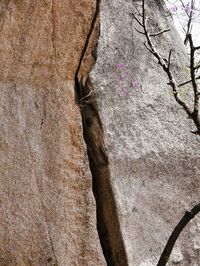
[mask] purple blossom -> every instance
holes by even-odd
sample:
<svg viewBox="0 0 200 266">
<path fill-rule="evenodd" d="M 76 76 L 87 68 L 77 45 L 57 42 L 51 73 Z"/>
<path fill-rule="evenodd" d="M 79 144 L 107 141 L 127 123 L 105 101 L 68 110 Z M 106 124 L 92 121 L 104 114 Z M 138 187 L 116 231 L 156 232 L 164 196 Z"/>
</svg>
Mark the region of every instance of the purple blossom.
<svg viewBox="0 0 200 266">
<path fill-rule="evenodd" d="M 132 80 L 131 82 L 133 86 L 137 86 L 138 87 L 139 86 L 139 82 L 136 80 Z"/>
<path fill-rule="evenodd" d="M 182 6 L 182 10 L 183 10 L 187 13 L 191 12 L 192 7 L 191 6 L 189 2 L 188 3 Z"/>
<path fill-rule="evenodd" d="M 193 9 L 190 2 L 187 2 L 187 4 L 179 5 L 174 4 L 174 5 L 169 8 L 169 11 L 174 15 L 179 13 L 177 12 L 185 11 L 183 12 L 189 13 L 192 11 L 190 10 L 195 10 L 194 6 Z"/>
<path fill-rule="evenodd" d="M 125 64 L 121 63 L 116 65 L 119 70 L 120 68 L 120 73 L 118 70 L 118 74 L 116 82 L 116 91 L 118 96 L 122 97 L 126 97 L 130 96 L 131 91 L 132 92 L 131 88 L 137 88 L 135 89 L 141 88 L 142 91 L 142 85 L 135 79 L 133 74 L 126 68 Z"/>
<path fill-rule="evenodd" d="M 178 9 L 177 5 L 173 5 L 173 6 L 169 8 L 170 13 L 174 14 L 177 13 Z"/>
<path fill-rule="evenodd" d="M 120 63 L 115 66 L 120 69 L 121 69 L 125 67 L 125 65 L 126 64 Z"/>
</svg>

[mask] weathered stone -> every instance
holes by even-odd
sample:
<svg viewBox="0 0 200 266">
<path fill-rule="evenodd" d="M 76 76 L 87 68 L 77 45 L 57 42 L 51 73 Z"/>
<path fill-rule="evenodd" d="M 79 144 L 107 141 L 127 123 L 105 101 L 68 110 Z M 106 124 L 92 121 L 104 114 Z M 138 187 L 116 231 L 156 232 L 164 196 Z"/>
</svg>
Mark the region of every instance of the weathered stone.
<svg viewBox="0 0 200 266">
<path fill-rule="evenodd" d="M 45 265 L 105 265 L 96 229 L 95 206 L 92 190 L 91 178 L 85 146 L 82 133 L 82 125 L 80 111 L 75 99 L 74 90 L 74 77 L 95 10 L 95 2 L 91 0 L 79 1 L 62 0 L 22 1 L 4 1 L 0 1 L 0 88 L 1 110 L 1 199 L 0 236 L 0 265 L 15 265 L 19 266 L 28 265 L 40 266 Z M 93 59 L 86 57 L 85 70 L 87 74 L 93 63 Z"/>
<path fill-rule="evenodd" d="M 166 85 L 167 79 L 162 70 L 143 45 L 144 39 L 139 33 L 135 31 L 134 26 L 138 26 L 133 20 L 130 14 L 134 9 L 133 1 L 109 0 L 102 0 L 101 9 L 101 34 L 99 40 L 97 62 L 91 74 L 92 81 L 96 94 L 99 113 L 104 130 L 105 143 L 110 164 L 111 183 L 117 205 L 118 216 L 129 265 L 136 266 L 151 263 L 155 265 L 173 229 L 186 210 L 199 201 L 200 183 L 199 185 L 200 161 L 199 136 L 193 135 L 190 131 L 196 129 L 181 108 L 174 100 L 170 87 Z M 170 48 L 174 49 L 172 62 L 179 80 L 184 77 L 180 73 L 186 61 L 185 51 L 175 30 L 171 18 L 166 16 L 162 7 L 163 1 L 153 1 L 148 1 L 147 11 L 156 22 L 159 30 L 170 27 L 172 31 L 160 37 L 154 38 L 161 54 L 167 56 Z M 188 229 L 192 225 L 188 226 L 180 236 L 179 245 L 184 258 L 180 265 L 191 265 L 195 263 L 200 264 L 199 257 L 193 250 L 193 243 Z M 133 85 L 128 81 L 123 85 L 126 90 L 124 94 L 117 91 L 118 73 L 124 66 L 135 81 L 143 86 Z M 198 221 L 200 217 L 196 217 L 194 222 Z"/>
<path fill-rule="evenodd" d="M 18 266 L 29 265 L 37 266 L 44 265 L 106 265 L 102 252 L 102 248 L 108 265 L 133 266 L 155 265 L 171 232 L 186 209 L 198 202 L 200 189 L 199 183 L 200 163 L 199 137 L 190 133 L 194 126 L 187 118 L 184 112 L 176 103 L 166 83 L 167 79 L 157 63 L 143 46 L 144 39 L 134 29 L 135 24 L 130 14 L 134 10 L 133 0 L 102 0 L 100 18 L 101 27 L 96 64 L 88 78 L 96 56 L 95 48 L 98 35 L 98 20 L 96 7 L 100 1 L 86 0 L 82 1 L 58 0 L 31 1 L 27 0 L 2 0 L 0 4 L 0 52 L 1 144 L 1 200 L 2 214 L 0 220 L 0 265 Z M 170 17 L 166 17 L 162 1 L 150 0 L 147 6 L 147 12 L 157 21 L 155 25 L 160 29 L 171 27 L 171 32 L 154 39 L 162 54 L 174 47 L 172 64 L 179 80 L 188 74 L 180 75 L 186 61 L 185 49 L 181 44 Z M 168 265 L 180 264 L 184 266 L 200 264 L 198 250 L 199 216 L 187 227 L 180 237 Z M 125 69 L 129 79 L 119 89 L 119 72 Z M 181 94 L 188 101 L 187 90 Z M 74 84 L 78 92 L 75 98 Z M 97 201 L 95 206 L 92 190 Z M 94 217 L 97 208 L 97 219 Z M 99 231 L 97 236 L 96 223 Z"/>
<path fill-rule="evenodd" d="M 184 259 L 182 254 L 180 248 L 174 248 L 171 255 L 171 261 L 175 264 L 180 264 L 183 260 Z"/>
</svg>

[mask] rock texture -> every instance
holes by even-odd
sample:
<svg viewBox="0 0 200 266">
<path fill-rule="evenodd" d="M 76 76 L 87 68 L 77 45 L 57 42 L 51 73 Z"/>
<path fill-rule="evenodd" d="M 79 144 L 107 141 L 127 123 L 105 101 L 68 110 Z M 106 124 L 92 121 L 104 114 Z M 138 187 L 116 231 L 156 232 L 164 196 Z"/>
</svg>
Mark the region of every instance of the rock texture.
<svg viewBox="0 0 200 266">
<path fill-rule="evenodd" d="M 199 200 L 200 150 L 200 138 L 190 133 L 194 126 L 183 111 L 176 103 L 166 83 L 165 75 L 143 45 L 143 38 L 134 29 L 135 24 L 130 14 L 138 1 L 128 0 L 104 0 L 100 1 L 86 0 L 43 0 L 39 1 L 21 0 L 2 0 L 0 4 L 0 61 L 1 169 L 0 266 L 88 265 L 150 266 L 155 265 L 172 230 L 186 209 L 190 208 Z M 184 78 L 179 72 L 184 69 L 186 54 L 174 28 L 171 18 L 166 16 L 163 1 L 150 0 L 146 8 L 151 18 L 155 19 L 158 29 L 170 27 L 172 31 L 161 38 L 154 38 L 162 54 L 174 47 L 173 67 L 179 79 Z M 173 252 L 169 265 L 200 265 L 200 219 L 198 215 L 187 227 L 179 239 Z M 100 18 L 98 18 L 97 6 L 100 7 Z M 100 37 L 98 31 L 98 23 L 100 19 Z M 119 80 L 121 75 L 126 75 L 123 81 Z M 185 91 L 182 96 L 189 100 Z M 96 45 L 99 38 L 97 51 Z"/>
<path fill-rule="evenodd" d="M 0 240 L 0 266 L 19 266 L 32 265 L 36 266 L 51 265 L 105 265 L 96 228 L 96 218 L 95 203 L 92 191 L 91 175 L 88 162 L 86 149 L 83 138 L 80 110 L 75 98 L 74 85 L 74 77 L 95 10 L 95 1 L 90 0 L 82 1 L 57 1 L 52 0 L 32 1 L 27 0 L 17 1 L 10 1 L 2 0 L 0 4 L 0 92 L 1 104 L 0 108 L 1 124 L 1 191 Z M 89 71 L 93 62 L 92 56 L 85 58 L 85 72 Z"/>
<path fill-rule="evenodd" d="M 92 72 L 91 77 L 96 94 L 99 113 L 104 130 L 105 143 L 109 160 L 110 179 L 116 202 L 120 227 L 128 261 L 128 265 L 136 266 L 149 265 L 155 265 L 168 238 L 174 227 L 182 216 L 186 209 L 190 208 L 199 201 L 200 186 L 199 182 L 200 170 L 200 138 L 190 133 L 195 128 L 184 112 L 176 103 L 166 83 L 166 78 L 164 74 L 143 44 L 143 37 L 134 30 L 135 23 L 129 14 L 134 11 L 133 1 L 109 0 L 102 0 L 101 9 L 101 34 L 99 40 L 97 62 Z M 151 0 L 146 7 L 148 13 L 160 30 L 170 27 L 171 32 L 155 39 L 160 52 L 164 55 L 171 48 L 175 49 L 172 62 L 179 79 L 184 78 L 180 73 L 186 60 L 185 51 L 175 30 L 171 18 L 165 16 L 165 11 L 163 7 L 163 1 L 155 1 Z M 195 247 L 200 238 L 199 223 L 199 215 L 185 230 L 178 241 L 169 265 L 200 265 L 199 254 Z M 119 82 L 119 77 L 122 72 L 127 75 L 124 82 Z M 131 84 L 127 77 L 131 77 L 137 84 Z M 124 265 L 119 263 L 115 265 Z"/>
</svg>

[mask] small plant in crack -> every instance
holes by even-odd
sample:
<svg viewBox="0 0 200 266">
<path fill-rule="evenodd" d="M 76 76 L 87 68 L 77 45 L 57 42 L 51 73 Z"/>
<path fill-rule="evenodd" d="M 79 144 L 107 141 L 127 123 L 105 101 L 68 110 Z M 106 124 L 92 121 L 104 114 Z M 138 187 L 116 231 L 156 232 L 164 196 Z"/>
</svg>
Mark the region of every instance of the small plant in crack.
<svg viewBox="0 0 200 266">
<path fill-rule="evenodd" d="M 91 97 L 94 92 L 91 90 L 88 94 L 81 98 L 79 101 L 80 106 L 82 107 L 87 104 L 90 104 L 91 102 Z"/>
</svg>

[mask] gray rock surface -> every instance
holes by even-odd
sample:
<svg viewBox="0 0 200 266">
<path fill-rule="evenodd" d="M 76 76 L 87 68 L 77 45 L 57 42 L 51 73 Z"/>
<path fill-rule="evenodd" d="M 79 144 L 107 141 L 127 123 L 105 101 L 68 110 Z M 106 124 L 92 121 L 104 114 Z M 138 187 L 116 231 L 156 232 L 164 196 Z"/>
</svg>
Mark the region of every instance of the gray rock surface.
<svg viewBox="0 0 200 266">
<path fill-rule="evenodd" d="M 143 45 L 143 37 L 134 30 L 135 23 L 129 14 L 134 10 L 133 1 L 109 0 L 102 0 L 100 21 L 101 25 L 101 32 L 98 45 L 98 54 L 97 61 L 91 75 L 92 81 L 95 88 L 99 111 L 103 126 L 106 146 L 110 162 L 111 181 L 115 196 L 124 243 L 128 257 L 129 265 L 134 266 L 155 265 L 170 234 L 175 226 L 186 210 L 199 201 L 200 185 L 199 181 L 200 175 L 200 138 L 189 132 L 195 128 L 184 112 L 176 103 L 168 86 L 166 76 Z M 185 51 L 175 29 L 171 18 L 164 16 L 164 10 L 158 4 L 163 1 L 148 1 L 147 10 L 152 18 L 159 23 L 160 30 L 170 27 L 171 31 L 162 37 L 157 37 L 155 41 L 161 53 L 166 54 L 170 48 L 174 48 L 172 64 L 179 79 L 184 78 L 185 74 L 181 76 L 180 71 L 184 72 L 184 64 L 186 60 Z M 199 226 L 200 218 L 199 216 L 190 223 L 182 234 L 177 243 L 169 265 L 177 264 L 186 266 L 195 264 L 200 265 L 200 256 L 196 249 L 200 236 Z M 132 85 L 130 81 L 122 82 L 120 86 L 124 87 L 119 92 L 119 81 L 120 71 L 129 75 L 133 79 L 138 81 L 142 88 L 137 85 Z"/>
</svg>

